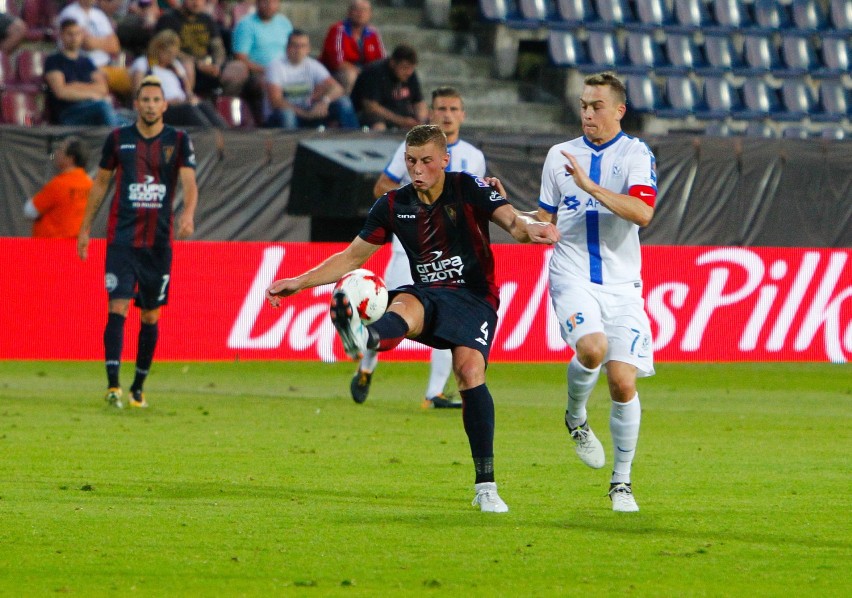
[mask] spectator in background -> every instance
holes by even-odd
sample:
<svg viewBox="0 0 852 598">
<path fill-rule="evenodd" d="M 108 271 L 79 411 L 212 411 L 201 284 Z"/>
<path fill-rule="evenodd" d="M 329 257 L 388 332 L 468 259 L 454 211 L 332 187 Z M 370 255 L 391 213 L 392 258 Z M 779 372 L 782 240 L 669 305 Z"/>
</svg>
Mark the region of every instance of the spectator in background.
<svg viewBox="0 0 852 598">
<path fill-rule="evenodd" d="M 79 24 L 83 31 L 83 39 L 81 48 L 85 55 L 89 57 L 96 67 L 104 73 L 110 91 L 121 97 L 128 98 L 131 93 L 131 86 L 129 74 L 123 66 L 112 65 L 113 57 L 118 55 L 121 51 L 120 43 L 109 18 L 102 10 L 95 5 L 95 0 L 76 0 L 65 7 L 58 15 L 57 22 L 61 22 L 67 19 L 72 19 Z"/>
<path fill-rule="evenodd" d="M 115 29 L 123 49 L 135 56 L 146 53 L 149 42 L 154 32 L 156 24 L 161 13 L 158 4 L 150 0 L 130 0 L 127 5 L 127 12 L 119 18 Z"/>
<path fill-rule="evenodd" d="M 134 89 L 138 89 L 143 79 L 148 75 L 153 75 L 159 79 L 168 108 L 164 115 L 164 123 L 174 126 L 190 126 L 226 128 L 226 124 L 209 101 L 199 99 L 192 91 L 193 86 L 183 65 L 178 58 L 180 50 L 180 39 L 174 31 L 167 29 L 156 34 L 150 42 L 147 56 L 139 56 L 130 67 Z"/>
<path fill-rule="evenodd" d="M 413 47 L 406 44 L 399 44 L 389 58 L 367 66 L 358 77 L 352 93 L 352 98 L 361 122 L 377 132 L 392 128 L 408 129 L 425 122 L 428 116 L 428 110 L 415 69 L 417 62 L 417 54 Z"/>
<path fill-rule="evenodd" d="M 33 198 L 27 201 L 24 207 L 24 216 L 34 221 L 32 233 L 33 238 L 75 238 L 79 231 L 84 215 L 88 194 L 94 183 L 85 171 L 89 152 L 78 137 L 68 137 L 59 144 L 52 156 L 57 173 Z"/>
<path fill-rule="evenodd" d="M 289 19 L 279 12 L 281 0 L 257 0 L 257 11 L 242 18 L 233 30 L 232 50 L 235 58 L 233 62 L 234 73 L 232 78 L 236 87 L 230 95 L 239 95 L 246 100 L 257 123 L 263 122 L 263 85 L 265 70 L 268 65 L 284 56 L 286 45 L 293 28 Z"/>
<path fill-rule="evenodd" d="M 206 0 L 184 0 L 182 8 L 171 10 L 162 15 L 156 24 L 156 31 L 171 29 L 179 35 L 181 42 L 182 59 L 188 71 L 195 81 L 193 92 L 202 97 L 209 97 L 221 91 L 223 84 L 222 77 L 226 59 L 226 51 L 218 25 L 206 10 Z"/>
<path fill-rule="evenodd" d="M 84 37 L 83 28 L 73 19 L 69 18 L 61 21 L 59 27 L 60 50 L 46 58 L 44 68 L 44 78 L 47 86 L 46 101 L 49 120 L 52 124 L 73 125 L 98 125 L 119 126 L 119 120 L 109 100 L 109 92 L 105 75 L 97 69 L 91 59 L 81 53 L 81 49 Z"/>
<path fill-rule="evenodd" d="M 5 12 L 0 12 L 0 52 L 7 54 L 11 54 L 25 39 L 27 32 L 27 26 L 21 19 Z"/>
<path fill-rule="evenodd" d="M 386 53 L 378 30 L 369 24 L 372 16 L 372 6 L 368 0 L 352 0 L 349 5 L 347 18 L 332 25 L 326 35 L 320 60 L 343 86 L 347 94 L 351 94 L 356 80 L 364 66 L 385 58 Z"/>
<path fill-rule="evenodd" d="M 266 83 L 268 110 L 267 126 L 291 129 L 330 124 L 333 120 L 342 128 L 358 128 L 359 124 L 350 99 L 344 92 L 342 87 L 319 61 L 309 56 L 310 42 L 308 34 L 296 28 L 290 35 L 285 56 L 274 61 L 266 68 Z"/>
</svg>

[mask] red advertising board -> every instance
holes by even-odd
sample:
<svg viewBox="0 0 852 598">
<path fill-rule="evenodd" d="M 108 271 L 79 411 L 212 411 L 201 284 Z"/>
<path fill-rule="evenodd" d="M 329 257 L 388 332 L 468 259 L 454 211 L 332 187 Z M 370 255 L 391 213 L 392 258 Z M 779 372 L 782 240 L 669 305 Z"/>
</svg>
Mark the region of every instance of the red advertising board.
<svg viewBox="0 0 852 598">
<path fill-rule="evenodd" d="M 652 321 L 656 361 L 848 361 L 852 355 L 852 272 L 849 249 L 698 247 L 643 247 L 646 308 Z M 283 359 L 332 361 L 346 358 L 327 315 L 331 285 L 309 290 L 287 299 L 281 308 L 273 309 L 264 302 L 264 289 L 275 278 L 298 273 L 344 246 L 339 244 L 214 242 L 176 242 L 169 304 L 163 311 L 156 359 L 173 360 Z M 88 262 L 77 260 L 74 241 L 0 238 L 0 292 L 5 304 L 1 314 L 0 359 L 101 359 L 106 307 L 103 240 L 93 241 Z M 493 361 L 566 361 L 571 355 L 561 338 L 547 292 L 547 263 L 551 250 L 541 246 L 497 245 L 495 251 L 501 296 L 500 322 L 490 356 Z M 408 341 L 382 357 L 391 360 L 426 360 L 429 350 L 412 341 Z M 134 357 L 138 312 L 132 309 L 125 346 L 125 359 Z M 389 254 L 385 247 L 365 266 L 383 274 Z"/>
</svg>

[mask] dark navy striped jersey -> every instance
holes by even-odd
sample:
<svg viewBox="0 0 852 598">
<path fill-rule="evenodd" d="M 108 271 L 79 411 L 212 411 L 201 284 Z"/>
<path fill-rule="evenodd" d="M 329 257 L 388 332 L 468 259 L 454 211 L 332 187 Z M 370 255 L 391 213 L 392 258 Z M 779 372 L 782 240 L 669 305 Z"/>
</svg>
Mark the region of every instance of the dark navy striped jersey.
<svg viewBox="0 0 852 598">
<path fill-rule="evenodd" d="M 376 201 L 359 236 L 371 244 L 380 245 L 390 240 L 392 234 L 397 236 L 406 252 L 415 286 L 426 286 L 450 288 L 465 288 L 487 301 L 496 310 L 499 304 L 499 296 L 494 274 L 494 259 L 490 244 L 489 222 L 492 214 L 497 208 L 508 204 L 507 200 L 482 179 L 462 172 L 446 173 L 444 187 L 438 199 L 432 205 L 426 205 L 419 200 L 415 189 L 410 184 L 389 192 Z"/>
<path fill-rule="evenodd" d="M 191 140 L 186 132 L 166 125 L 159 134 L 151 138 L 144 138 L 134 124 L 113 130 L 104 143 L 100 168 L 116 171 L 114 196 L 110 208 L 107 231 L 107 243 L 135 247 L 161 247 L 171 245 L 173 214 L 173 202 L 179 179 L 179 170 L 183 167 L 195 168 L 195 156 Z"/>
</svg>

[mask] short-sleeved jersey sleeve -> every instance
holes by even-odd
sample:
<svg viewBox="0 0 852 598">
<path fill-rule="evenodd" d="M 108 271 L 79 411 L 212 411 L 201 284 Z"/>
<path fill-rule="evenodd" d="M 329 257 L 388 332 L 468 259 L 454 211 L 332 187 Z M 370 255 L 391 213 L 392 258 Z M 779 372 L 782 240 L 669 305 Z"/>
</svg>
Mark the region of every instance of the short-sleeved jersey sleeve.
<svg viewBox="0 0 852 598">
<path fill-rule="evenodd" d="M 193 144 L 187 132 L 180 132 L 180 149 L 181 149 L 177 165 L 178 168 L 185 167 L 196 169 L 196 159 Z"/>
<path fill-rule="evenodd" d="M 558 208 L 561 195 L 555 178 L 564 170 L 564 158 L 560 159 L 561 155 L 555 147 L 549 151 L 544 164 L 542 172 L 540 192 L 539 197 L 539 207 L 551 214 L 557 213 Z"/>
<path fill-rule="evenodd" d="M 390 204 L 389 195 L 396 192 L 392 191 L 381 197 L 375 202 L 370 211 L 364 226 L 358 236 L 365 241 L 374 245 L 382 245 L 390 240 L 392 235 L 390 224 Z"/>
<path fill-rule="evenodd" d="M 638 186 L 652 188 L 655 194 L 657 189 L 656 162 L 654 154 L 648 146 L 644 143 L 636 143 L 629 156 L 628 161 L 628 168 L 627 185 L 628 189 Z"/>
<path fill-rule="evenodd" d="M 389 178 L 396 183 L 400 183 L 407 175 L 407 169 L 405 161 L 405 144 L 403 141 L 397 148 L 393 156 L 384 170 L 384 174 Z"/>
<path fill-rule="evenodd" d="M 464 195 L 469 198 L 470 203 L 477 209 L 483 211 L 490 216 L 494 211 L 504 205 L 510 205 L 507 199 L 501 195 L 498 191 L 490 186 L 483 178 L 470 175 L 467 173 L 463 173 L 459 178 L 466 187 L 468 192 Z"/>
<path fill-rule="evenodd" d="M 102 156 L 99 164 L 100 168 L 111 171 L 116 169 L 119 162 L 118 149 L 118 145 L 117 141 L 118 137 L 118 130 L 114 130 L 111 134 L 107 135 L 102 150 Z"/>
</svg>

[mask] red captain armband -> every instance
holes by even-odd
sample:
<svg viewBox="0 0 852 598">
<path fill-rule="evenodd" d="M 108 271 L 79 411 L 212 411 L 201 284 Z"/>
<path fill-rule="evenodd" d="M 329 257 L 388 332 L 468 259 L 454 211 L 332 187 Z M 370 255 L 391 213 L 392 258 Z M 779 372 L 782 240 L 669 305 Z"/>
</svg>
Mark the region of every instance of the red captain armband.
<svg viewBox="0 0 852 598">
<path fill-rule="evenodd" d="M 653 208 L 655 204 L 656 191 L 653 187 L 642 185 L 637 185 L 630 188 L 628 194 L 641 200 L 649 206 Z"/>
</svg>

